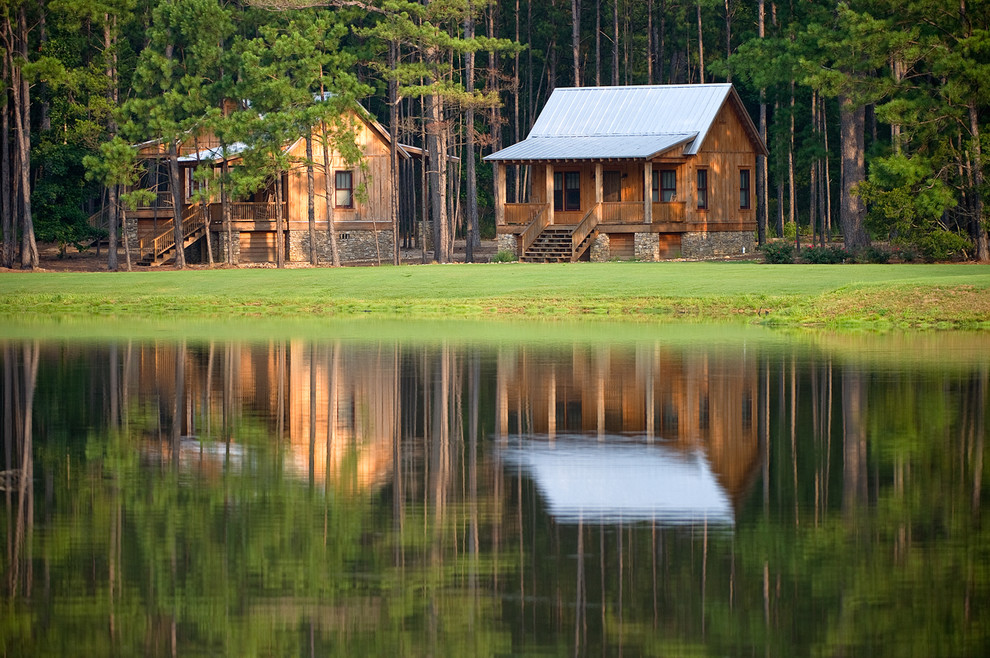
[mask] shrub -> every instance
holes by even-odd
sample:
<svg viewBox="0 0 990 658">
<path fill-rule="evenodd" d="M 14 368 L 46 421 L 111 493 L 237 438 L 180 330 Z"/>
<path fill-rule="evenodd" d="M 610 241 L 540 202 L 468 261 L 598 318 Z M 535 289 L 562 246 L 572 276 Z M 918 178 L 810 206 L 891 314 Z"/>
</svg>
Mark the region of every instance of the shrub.
<svg viewBox="0 0 990 658">
<path fill-rule="evenodd" d="M 874 246 L 870 246 L 863 249 L 858 253 L 856 258 L 857 262 L 877 264 L 885 264 L 889 263 L 892 254 L 887 250 L 881 247 Z"/>
<path fill-rule="evenodd" d="M 849 254 L 843 248 L 834 246 L 830 247 L 823 247 L 809 246 L 802 251 L 802 258 L 805 262 L 815 264 L 837 264 L 842 263 L 849 258 Z"/>
<path fill-rule="evenodd" d="M 767 242 L 762 248 L 765 262 L 769 264 L 792 264 L 794 261 L 794 247 L 788 242 Z"/>
<path fill-rule="evenodd" d="M 918 247 L 923 257 L 926 262 L 945 261 L 960 255 L 971 246 L 969 240 L 956 233 L 940 229 L 937 229 L 923 236 L 918 242 Z"/>
<path fill-rule="evenodd" d="M 914 247 L 909 245 L 907 246 L 895 247 L 894 256 L 898 258 L 903 262 L 907 263 L 914 262 L 917 258 L 917 253 Z"/>
<path fill-rule="evenodd" d="M 496 263 L 500 263 L 515 262 L 517 258 L 516 254 L 511 251 L 505 250 L 500 250 L 492 257 L 491 262 Z"/>
</svg>

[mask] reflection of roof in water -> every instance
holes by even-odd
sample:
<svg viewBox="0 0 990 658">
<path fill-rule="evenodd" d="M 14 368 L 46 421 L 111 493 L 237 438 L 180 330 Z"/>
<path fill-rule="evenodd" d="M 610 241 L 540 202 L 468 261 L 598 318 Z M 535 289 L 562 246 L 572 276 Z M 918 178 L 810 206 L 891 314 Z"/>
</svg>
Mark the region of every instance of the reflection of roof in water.
<svg viewBox="0 0 990 658">
<path fill-rule="evenodd" d="M 633 443 L 619 437 L 608 437 L 602 441 L 571 436 L 559 438 L 552 443 L 525 439 L 501 450 L 504 461 L 522 467 L 533 478 L 545 500 L 550 514 L 560 522 L 612 523 L 653 520 L 672 525 L 702 523 L 721 525 L 734 525 L 734 511 L 729 497 L 713 472 L 703 451 L 682 452 L 660 444 Z"/>
</svg>

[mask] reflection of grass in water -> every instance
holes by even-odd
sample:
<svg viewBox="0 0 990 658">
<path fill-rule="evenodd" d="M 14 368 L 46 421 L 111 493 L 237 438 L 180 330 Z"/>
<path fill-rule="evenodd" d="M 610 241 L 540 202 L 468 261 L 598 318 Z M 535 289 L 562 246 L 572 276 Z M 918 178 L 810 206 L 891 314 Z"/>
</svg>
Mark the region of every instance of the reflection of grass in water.
<svg viewBox="0 0 990 658">
<path fill-rule="evenodd" d="M 990 312 L 990 267 L 978 265 L 771 266 L 748 263 L 583 263 L 554 265 L 531 264 L 274 270 L 267 269 L 162 271 L 134 273 L 41 273 L 4 275 L 0 303 L 0 317 L 135 317 L 164 319 L 354 317 L 371 316 L 387 318 L 520 317 L 541 319 L 623 317 L 650 320 L 731 320 L 772 321 L 793 326 L 807 323 L 872 327 L 986 325 Z"/>
</svg>

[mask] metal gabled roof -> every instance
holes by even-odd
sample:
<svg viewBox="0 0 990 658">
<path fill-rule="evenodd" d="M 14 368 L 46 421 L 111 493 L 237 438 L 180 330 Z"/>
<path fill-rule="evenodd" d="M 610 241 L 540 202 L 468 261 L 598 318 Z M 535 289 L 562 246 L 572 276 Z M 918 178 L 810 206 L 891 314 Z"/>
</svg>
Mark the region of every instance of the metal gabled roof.
<svg viewBox="0 0 990 658">
<path fill-rule="evenodd" d="M 731 98 L 745 116 L 744 120 L 752 124 L 730 83 L 714 84 L 595 87 L 559 88 L 554 90 L 525 141 L 488 156 L 486 160 L 544 160 L 567 159 L 646 158 L 684 142 L 683 155 L 693 155 L 698 152 L 720 109 Z M 561 155 L 565 149 L 582 155 Z M 653 148 L 666 144 L 667 148 Z M 761 142 L 757 150 L 764 149 Z"/>
</svg>

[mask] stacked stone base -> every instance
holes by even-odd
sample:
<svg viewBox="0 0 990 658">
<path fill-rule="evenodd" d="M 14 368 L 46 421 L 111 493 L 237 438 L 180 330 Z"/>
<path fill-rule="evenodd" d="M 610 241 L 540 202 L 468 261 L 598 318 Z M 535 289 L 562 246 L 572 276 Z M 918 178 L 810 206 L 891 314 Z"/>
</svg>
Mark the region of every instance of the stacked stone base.
<svg viewBox="0 0 990 658">
<path fill-rule="evenodd" d="M 634 233 L 634 260 L 646 262 L 655 262 L 666 258 L 677 257 L 698 259 L 747 254 L 753 253 L 756 247 L 752 231 L 725 231 L 723 232 L 691 232 L 680 234 L 665 234 L 667 239 L 661 239 L 661 234 L 649 232 Z M 612 259 L 610 236 L 606 233 L 599 233 L 590 245 L 590 261 L 595 262 L 606 262 Z M 500 234 L 497 238 L 497 251 L 508 251 L 519 257 L 518 236 L 511 234 Z M 676 246 L 679 238 L 679 250 Z"/>
<path fill-rule="evenodd" d="M 393 234 L 392 230 L 373 231 L 362 230 L 337 232 L 337 244 L 341 263 L 357 262 L 393 263 Z M 310 257 L 310 235 L 308 231 L 289 231 L 289 261 L 306 262 Z M 326 231 L 316 231 L 316 249 L 318 258 L 321 263 L 331 262 L 330 234 Z"/>
</svg>

